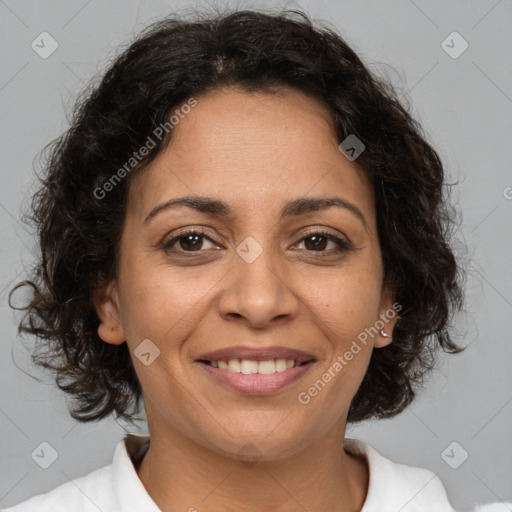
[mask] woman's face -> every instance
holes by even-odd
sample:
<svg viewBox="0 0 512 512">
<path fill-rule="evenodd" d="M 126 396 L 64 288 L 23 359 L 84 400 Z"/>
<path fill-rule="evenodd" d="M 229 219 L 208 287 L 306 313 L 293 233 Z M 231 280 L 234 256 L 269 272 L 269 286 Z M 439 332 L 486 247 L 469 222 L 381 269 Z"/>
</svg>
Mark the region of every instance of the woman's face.
<svg viewBox="0 0 512 512">
<path fill-rule="evenodd" d="M 361 335 L 392 308 L 393 297 L 382 287 L 383 273 L 372 187 L 353 162 L 340 152 L 328 112 L 318 101 L 286 88 L 276 95 L 224 89 L 197 98 L 198 104 L 174 127 L 171 143 L 146 170 L 135 178 L 130 188 L 117 277 L 95 302 L 101 321 L 98 333 L 106 342 L 120 344 L 126 340 L 142 389 L 151 435 L 185 436 L 216 452 L 236 456 L 248 442 L 263 459 L 277 459 L 294 454 L 332 432 L 343 436 L 349 406 L 366 372 L 372 349 L 390 342 L 379 334 L 361 343 Z M 184 197 L 216 202 L 208 213 L 184 204 L 169 205 L 169 201 Z M 289 369 L 280 359 L 303 360 L 286 349 L 301 351 L 309 364 Z M 237 359 L 236 355 L 250 361 L 224 369 L 220 360 Z M 338 197 L 341 205 L 326 207 L 311 201 Z M 250 371 L 277 372 L 259 375 L 240 373 Z M 223 349 L 234 349 L 233 353 L 208 354 Z M 392 319 L 383 329 L 392 332 Z M 235 349 L 255 349 L 244 354 Z"/>
</svg>

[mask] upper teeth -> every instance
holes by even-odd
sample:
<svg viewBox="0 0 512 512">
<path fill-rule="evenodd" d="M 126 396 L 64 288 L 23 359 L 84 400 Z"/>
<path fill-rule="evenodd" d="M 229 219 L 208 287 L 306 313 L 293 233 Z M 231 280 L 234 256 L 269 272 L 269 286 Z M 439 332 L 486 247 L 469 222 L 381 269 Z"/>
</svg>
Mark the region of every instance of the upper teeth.
<svg viewBox="0 0 512 512">
<path fill-rule="evenodd" d="M 280 359 L 261 361 L 242 359 L 243 360 L 236 359 L 232 359 L 228 361 L 211 361 L 211 365 L 215 367 L 233 372 L 245 374 L 270 374 L 284 371 L 297 365 L 293 359 Z"/>
</svg>

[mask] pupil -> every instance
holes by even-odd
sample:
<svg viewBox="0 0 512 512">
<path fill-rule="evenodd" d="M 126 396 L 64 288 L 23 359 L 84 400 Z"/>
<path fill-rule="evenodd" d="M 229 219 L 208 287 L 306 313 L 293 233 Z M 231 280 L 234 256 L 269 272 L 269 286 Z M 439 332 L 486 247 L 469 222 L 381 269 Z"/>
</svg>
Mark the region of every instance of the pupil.
<svg viewBox="0 0 512 512">
<path fill-rule="evenodd" d="M 314 248 L 325 248 L 325 244 L 327 240 L 325 237 L 321 236 L 311 236 L 306 239 L 306 247 L 307 245 L 309 240 L 314 240 L 313 244 L 312 244 Z M 320 242 L 318 241 L 323 240 L 324 243 Z M 308 250 L 310 250 L 309 247 Z"/>
<path fill-rule="evenodd" d="M 184 237 L 182 237 L 181 245 L 182 249 L 192 249 L 192 250 L 196 249 L 201 246 L 201 245 L 200 241 L 201 237 L 200 235 L 188 235 Z M 193 241 L 190 245 L 190 239 L 193 239 Z M 185 243 L 182 243 L 184 239 Z"/>
</svg>

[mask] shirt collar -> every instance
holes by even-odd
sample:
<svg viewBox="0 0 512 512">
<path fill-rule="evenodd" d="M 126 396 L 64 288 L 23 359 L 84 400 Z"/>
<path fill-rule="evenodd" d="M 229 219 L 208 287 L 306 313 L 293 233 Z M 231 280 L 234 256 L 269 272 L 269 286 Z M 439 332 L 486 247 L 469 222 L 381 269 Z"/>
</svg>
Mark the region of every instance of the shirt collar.
<svg viewBox="0 0 512 512">
<path fill-rule="evenodd" d="M 363 456 L 367 462 L 369 470 L 369 480 L 367 496 L 360 512 L 381 512 L 385 510 L 399 510 L 403 512 L 430 512 L 434 510 L 438 512 L 454 512 L 442 483 L 436 474 L 425 468 L 409 466 L 395 462 L 383 455 L 369 444 L 357 439 L 344 438 L 344 448 L 349 452 Z"/>
<path fill-rule="evenodd" d="M 436 512 L 454 512 L 449 502 L 444 488 L 437 475 L 426 469 L 407 466 L 388 459 L 370 445 L 358 439 L 344 438 L 344 447 L 347 451 L 365 458 L 369 469 L 369 482 L 367 495 L 361 512 L 382 512 L 384 506 L 389 510 L 399 510 L 405 512 L 416 512 L 436 510 Z M 149 495 L 138 476 L 134 465 L 138 464 L 148 449 L 150 440 L 148 435 L 130 433 L 116 445 L 112 466 L 114 490 L 121 512 L 140 510 L 147 512 L 161 512 Z"/>
<path fill-rule="evenodd" d="M 121 512 L 130 512 L 134 510 L 138 510 L 146 512 L 161 512 L 150 496 L 139 478 L 134 466 L 141 460 L 149 445 L 149 436 L 129 433 L 117 444 L 114 455 L 112 465 L 112 472 L 114 491 Z"/>
</svg>

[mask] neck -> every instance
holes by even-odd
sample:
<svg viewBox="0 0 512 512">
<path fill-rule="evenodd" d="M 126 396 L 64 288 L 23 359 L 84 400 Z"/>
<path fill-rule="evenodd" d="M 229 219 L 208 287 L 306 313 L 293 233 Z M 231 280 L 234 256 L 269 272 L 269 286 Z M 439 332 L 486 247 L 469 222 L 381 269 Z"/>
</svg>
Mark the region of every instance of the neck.
<svg viewBox="0 0 512 512">
<path fill-rule="evenodd" d="M 343 450 L 344 426 L 343 432 L 333 431 L 294 455 L 282 460 L 242 460 L 217 453 L 208 449 L 176 431 L 169 436 L 150 435 L 151 440 L 150 447 L 137 470 L 138 476 L 152 499 L 163 512 L 206 510 L 210 512 L 264 512 L 343 511 L 360 511 L 367 495 L 369 474 L 366 460 Z"/>
</svg>

